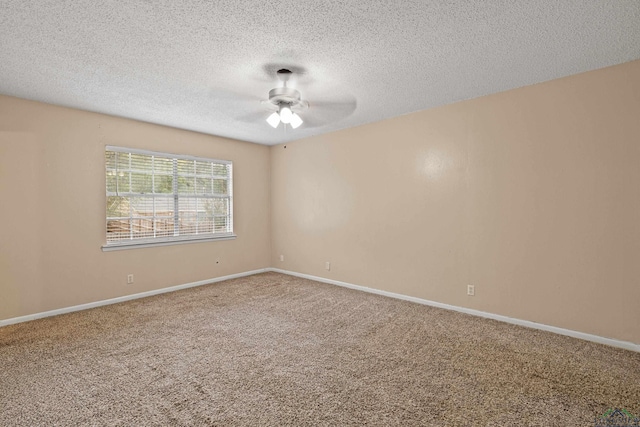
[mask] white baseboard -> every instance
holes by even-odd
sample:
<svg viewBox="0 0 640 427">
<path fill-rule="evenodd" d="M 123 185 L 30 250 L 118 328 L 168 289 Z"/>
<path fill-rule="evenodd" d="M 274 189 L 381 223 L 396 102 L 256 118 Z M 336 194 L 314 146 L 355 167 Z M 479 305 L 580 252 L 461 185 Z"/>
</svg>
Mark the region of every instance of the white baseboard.
<svg viewBox="0 0 640 427">
<path fill-rule="evenodd" d="M 504 322 L 563 335 L 620 348 L 636 352 L 640 352 L 640 344 L 612 339 L 590 334 L 519 319 L 462 307 L 437 302 L 400 294 L 357 285 L 345 282 L 274 268 L 267 268 L 266 270 L 326 283 L 371 293 L 431 306 Z"/>
<path fill-rule="evenodd" d="M 158 289 L 140 293 L 113 298 L 64 308 L 17 317 L 4 320 L 0 320 L 0 327 L 47 317 L 108 305 L 170 292 L 213 283 L 252 275 L 269 271 L 268 269 L 260 269 L 256 270 L 233 274 L 225 276 L 203 280 L 165 288 Z"/>
<path fill-rule="evenodd" d="M 549 332 L 625 349 L 636 352 L 640 352 L 640 344 L 618 340 L 533 322 L 462 307 L 432 301 L 396 293 L 385 291 L 326 278 L 275 268 L 264 268 L 190 283 L 129 295 L 58 309 L 8 319 L 0 320 L 0 327 L 33 320 L 117 303 L 204 285 L 271 271 L 362 291 L 435 307 L 464 313 Z"/>
</svg>

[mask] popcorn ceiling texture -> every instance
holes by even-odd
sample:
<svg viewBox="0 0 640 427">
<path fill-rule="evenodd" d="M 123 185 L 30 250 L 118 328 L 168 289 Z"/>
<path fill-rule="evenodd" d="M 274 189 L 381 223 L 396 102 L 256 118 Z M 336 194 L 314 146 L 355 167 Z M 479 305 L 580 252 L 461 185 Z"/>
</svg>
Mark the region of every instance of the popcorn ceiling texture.
<svg viewBox="0 0 640 427">
<path fill-rule="evenodd" d="M 634 60 L 640 58 L 640 3 L 636 0 L 596 1 L 591 0 L 461 1 L 407 0 L 400 2 L 385 1 L 289 0 L 269 2 L 250 0 L 220 1 L 59 1 L 0 0 L 0 93 L 20 97 L 265 144 L 274 144 L 371 122 L 419 110 Z M 259 102 L 276 83 L 274 71 L 284 66 L 305 72 L 294 84 L 312 106 L 303 114 L 306 124 L 294 131 L 270 128 L 264 120 L 269 114 Z"/>
</svg>

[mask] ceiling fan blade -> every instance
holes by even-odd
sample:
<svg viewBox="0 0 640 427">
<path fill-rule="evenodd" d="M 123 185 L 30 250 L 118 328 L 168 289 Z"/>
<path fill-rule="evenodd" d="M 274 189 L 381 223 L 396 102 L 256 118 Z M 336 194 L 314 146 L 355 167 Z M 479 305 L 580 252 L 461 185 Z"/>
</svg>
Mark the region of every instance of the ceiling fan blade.
<svg viewBox="0 0 640 427">
<path fill-rule="evenodd" d="M 308 109 L 309 105 L 308 101 L 302 100 L 300 102 L 294 105 L 292 105 L 291 110 L 295 112 L 302 112 Z"/>
<path fill-rule="evenodd" d="M 300 117 L 303 119 L 303 123 L 302 127 L 305 128 L 316 128 L 320 127 L 325 126 L 330 123 L 325 120 L 320 120 L 316 117 L 311 116 L 311 117 Z"/>
<path fill-rule="evenodd" d="M 311 108 L 321 108 L 346 110 L 350 110 L 352 111 L 356 109 L 357 103 L 355 99 L 348 101 L 312 101 L 308 103 Z"/>
<path fill-rule="evenodd" d="M 338 122 L 350 116 L 354 112 L 357 107 L 357 103 L 354 98 L 351 102 L 343 102 L 321 101 L 316 102 L 312 101 L 309 102 L 309 108 L 300 114 L 304 122 L 305 127 L 313 128 L 314 127 L 319 127 Z"/>
<path fill-rule="evenodd" d="M 246 123 L 256 123 L 264 120 L 266 125 L 266 120 L 272 112 L 265 110 L 258 110 L 260 111 L 255 111 L 241 116 L 234 119 L 239 122 Z"/>
<path fill-rule="evenodd" d="M 255 107 L 260 108 L 260 97 L 254 95 L 223 89 L 209 89 L 207 95 L 208 99 L 207 102 L 214 108 L 223 108 L 230 111 L 244 110 L 247 111 Z"/>
<path fill-rule="evenodd" d="M 279 107 L 268 100 L 261 100 L 261 105 L 264 106 L 266 112 L 267 111 L 278 111 Z"/>
</svg>

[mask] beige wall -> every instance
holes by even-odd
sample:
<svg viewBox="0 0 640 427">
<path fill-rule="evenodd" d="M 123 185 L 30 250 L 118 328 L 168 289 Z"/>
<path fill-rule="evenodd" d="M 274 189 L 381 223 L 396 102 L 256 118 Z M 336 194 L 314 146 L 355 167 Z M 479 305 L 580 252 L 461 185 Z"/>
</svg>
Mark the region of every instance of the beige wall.
<svg viewBox="0 0 640 427">
<path fill-rule="evenodd" d="M 271 266 L 617 339 L 640 343 L 640 190 L 640 61 L 422 112 L 271 148 L 123 119 L 0 96 L 0 320 Z M 108 252 L 99 249 L 105 240 L 104 145 L 114 145 L 234 160 L 236 240 Z M 476 297 L 466 297 L 466 284 L 476 285 Z M 136 274 L 134 285 L 125 284 L 128 273 Z M 325 261 L 331 261 L 331 271 L 324 270 Z"/>
<path fill-rule="evenodd" d="M 131 294 L 268 267 L 270 248 L 269 191 L 270 160 L 268 147 L 189 132 L 102 115 L 0 96 L 0 258 L 0 320 Z M 234 164 L 234 198 L 236 240 L 200 243 L 107 252 L 102 252 L 101 247 L 105 242 L 105 194 L 104 145 L 114 145 L 232 160 Z M 126 285 L 126 275 L 135 274 L 135 284 Z"/>
<path fill-rule="evenodd" d="M 417 113 L 271 148 L 272 266 L 375 288 L 612 338 L 640 343 L 640 78 L 640 61 L 626 64 Z M 476 297 L 466 296 L 467 283 L 476 285 Z M 324 270 L 325 262 L 331 260 L 331 271 Z"/>
</svg>

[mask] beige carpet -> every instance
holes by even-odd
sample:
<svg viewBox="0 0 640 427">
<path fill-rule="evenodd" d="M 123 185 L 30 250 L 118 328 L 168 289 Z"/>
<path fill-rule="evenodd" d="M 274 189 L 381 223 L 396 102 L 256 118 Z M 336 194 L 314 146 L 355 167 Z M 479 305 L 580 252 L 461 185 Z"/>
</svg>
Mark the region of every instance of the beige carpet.
<svg viewBox="0 0 640 427">
<path fill-rule="evenodd" d="M 274 273 L 268 273 L 124 303 L 0 328 L 0 426 L 81 425 L 159 425 L 280 426 L 284 425 L 477 426 L 593 426 L 595 417 L 611 407 L 624 408 L 635 414 L 640 413 L 640 354 L 557 335 Z"/>
</svg>

